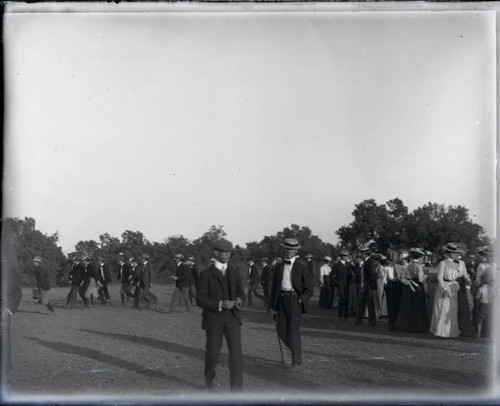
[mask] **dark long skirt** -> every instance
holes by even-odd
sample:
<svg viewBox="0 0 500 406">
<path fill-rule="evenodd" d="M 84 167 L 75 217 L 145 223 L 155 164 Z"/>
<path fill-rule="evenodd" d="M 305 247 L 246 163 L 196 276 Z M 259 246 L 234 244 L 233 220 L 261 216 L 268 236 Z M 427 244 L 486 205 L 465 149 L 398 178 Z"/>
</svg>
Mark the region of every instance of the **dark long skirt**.
<svg viewBox="0 0 500 406">
<path fill-rule="evenodd" d="M 324 285 L 321 287 L 318 305 L 322 308 L 328 309 L 333 307 L 333 300 L 332 293 L 330 289 L 330 281 L 329 276 L 325 275 L 323 279 Z"/>
<path fill-rule="evenodd" d="M 472 337 L 474 334 L 472 323 L 472 317 L 470 309 L 468 304 L 466 288 L 465 281 L 460 278 L 457 280 L 461 286 L 458 292 L 458 324 L 461 336 L 466 337 Z"/>
<path fill-rule="evenodd" d="M 402 290 L 400 306 L 398 316 L 394 324 L 394 330 L 409 332 L 415 332 L 419 333 L 428 331 L 429 327 L 429 322 L 427 313 L 424 288 L 422 283 L 418 282 L 418 279 L 414 279 L 418 286 L 412 285 L 415 291 L 411 290 L 410 286 L 406 285 L 403 286 Z"/>
<path fill-rule="evenodd" d="M 396 280 L 397 281 L 388 281 L 385 287 L 386 299 L 387 303 L 388 323 L 388 328 L 390 331 L 394 330 L 394 324 L 397 318 L 399 311 L 401 299 L 402 290 L 402 286 L 400 282 Z"/>
</svg>

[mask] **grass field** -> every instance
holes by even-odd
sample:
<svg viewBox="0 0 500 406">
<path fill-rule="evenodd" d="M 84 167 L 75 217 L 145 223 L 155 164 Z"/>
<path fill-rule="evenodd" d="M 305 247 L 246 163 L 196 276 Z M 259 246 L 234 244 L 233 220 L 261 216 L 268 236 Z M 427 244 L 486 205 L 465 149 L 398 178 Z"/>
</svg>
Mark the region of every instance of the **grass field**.
<svg viewBox="0 0 500 406">
<path fill-rule="evenodd" d="M 39 402 L 46 403 L 94 402 L 103 403 L 178 403 L 236 401 L 240 403 L 266 401 L 285 403 L 296 402 L 399 401 L 403 399 L 434 400 L 456 399 L 462 402 L 488 398 L 494 395 L 492 377 L 495 370 L 491 340 L 466 338 L 458 339 L 438 339 L 431 335 L 389 332 L 385 320 L 372 327 L 365 321 L 361 327 L 337 320 L 336 311 L 317 308 L 317 295 L 310 303 L 310 312 L 303 317 L 302 326 L 303 365 L 297 371 L 282 363 L 273 321 L 260 300 L 256 299 L 255 307 L 243 309 L 244 392 L 231 399 L 225 345 L 218 365 L 215 392 L 207 393 L 203 387 L 203 372 L 205 336 L 201 328 L 201 309 L 196 306 L 190 314 L 181 308 L 179 313 L 167 314 L 173 286 L 154 286 L 153 291 L 159 298 L 157 311 L 132 309 L 131 302 L 122 307 L 119 302 L 118 285 L 111 285 L 112 307 L 106 308 L 99 303 L 91 309 L 84 309 L 81 299 L 75 309 L 63 309 L 64 300 L 69 288 L 52 288 L 50 294 L 57 311 L 51 316 L 45 306 L 31 304 L 31 290 L 24 288 L 22 304 L 12 319 L 12 344 L 14 368 L 8 380 L 3 381 L 3 401 L 23 403 Z M 290 354 L 284 349 L 286 362 L 290 362 Z"/>
</svg>

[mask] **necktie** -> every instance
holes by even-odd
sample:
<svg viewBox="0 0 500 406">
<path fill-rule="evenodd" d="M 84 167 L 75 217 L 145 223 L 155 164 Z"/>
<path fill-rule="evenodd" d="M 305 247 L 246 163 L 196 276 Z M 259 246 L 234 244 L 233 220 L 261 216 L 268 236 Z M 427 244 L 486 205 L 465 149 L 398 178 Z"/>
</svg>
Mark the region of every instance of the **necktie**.
<svg viewBox="0 0 500 406">
<path fill-rule="evenodd" d="M 285 260 L 285 264 L 290 265 L 291 265 L 291 261 L 289 260 Z"/>
</svg>

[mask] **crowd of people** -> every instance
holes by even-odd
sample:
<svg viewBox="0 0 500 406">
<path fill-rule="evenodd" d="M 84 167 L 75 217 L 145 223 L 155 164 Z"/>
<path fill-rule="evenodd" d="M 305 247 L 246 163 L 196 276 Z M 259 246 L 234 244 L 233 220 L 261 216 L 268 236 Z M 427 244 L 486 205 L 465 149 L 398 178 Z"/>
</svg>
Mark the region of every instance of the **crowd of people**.
<svg viewBox="0 0 500 406">
<path fill-rule="evenodd" d="M 419 248 L 389 252 L 389 256 L 376 252 L 368 246 L 361 247 L 354 254 L 342 249 L 334 261 L 329 255 L 321 258 L 322 264 L 316 274 L 314 256 L 310 253 L 299 255 L 300 245 L 297 239 L 286 238 L 282 244 L 284 259 L 280 257 L 256 259 L 250 256 L 243 270 L 229 263 L 233 249 L 232 245 L 227 239 L 214 242 L 214 256 L 200 273 L 194 257 L 185 258 L 180 252 L 174 256 L 175 270 L 171 276 L 175 284 L 168 313 L 175 312 L 178 305 L 184 304 L 188 313 L 196 305 L 202 308 L 202 326 L 207 335 L 205 362 L 205 383 L 207 388 L 212 387 L 223 337 L 226 338 L 230 354 L 230 373 L 231 389 L 238 390 L 242 388 L 241 307 L 254 305 L 254 297 L 262 300 L 268 313 L 272 313 L 278 336 L 290 351 L 293 367 L 300 367 L 302 360 L 300 329 L 302 315 L 307 312 L 310 300 L 314 294 L 314 280 L 320 284 L 318 306 L 337 315 L 340 321 L 354 320 L 353 325 L 358 327 L 366 317 L 370 326 L 386 318 L 389 331 L 420 333 L 429 332 L 438 337 L 490 337 L 497 267 L 490 247 L 481 247 L 468 256 L 455 242 L 443 245 L 439 261 L 432 253 Z M 108 286 L 114 279 L 121 284 L 119 293 L 122 307 L 129 304 L 134 308 L 156 309 L 158 298 L 152 291 L 152 268 L 149 255 L 145 252 L 136 258 L 119 253 L 117 260 L 117 270 L 114 274 L 101 256 L 94 260 L 88 255 L 70 257 L 70 288 L 65 301 L 65 308 L 74 308 L 79 295 L 85 308 L 91 308 L 98 302 L 108 307 L 112 304 Z M 56 312 L 49 299 L 48 273 L 43 266 L 42 256 L 36 255 L 31 262 L 37 287 L 33 289 L 33 302 L 46 306 L 51 313 Z M 7 331 L 10 318 L 20 302 L 20 286 L 13 287 L 2 304 L 2 322 Z"/>
</svg>

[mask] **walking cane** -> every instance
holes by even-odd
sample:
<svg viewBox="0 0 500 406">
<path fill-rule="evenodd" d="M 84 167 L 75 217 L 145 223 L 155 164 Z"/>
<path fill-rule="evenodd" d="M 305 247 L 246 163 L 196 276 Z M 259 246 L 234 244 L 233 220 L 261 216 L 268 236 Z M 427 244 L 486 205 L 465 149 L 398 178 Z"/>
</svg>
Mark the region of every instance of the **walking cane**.
<svg viewBox="0 0 500 406">
<path fill-rule="evenodd" d="M 275 323 L 275 327 L 277 335 L 278 342 L 281 356 L 282 363 L 284 364 L 285 362 L 284 358 L 283 353 L 281 342 L 279 335 L 277 323 L 277 315 L 275 314 L 273 314 L 273 319 Z"/>
</svg>

